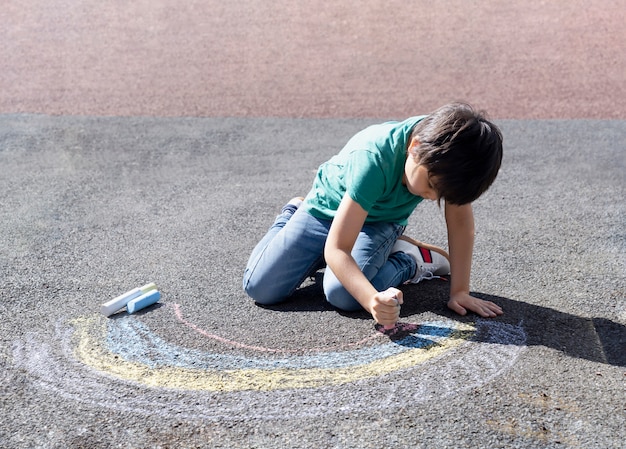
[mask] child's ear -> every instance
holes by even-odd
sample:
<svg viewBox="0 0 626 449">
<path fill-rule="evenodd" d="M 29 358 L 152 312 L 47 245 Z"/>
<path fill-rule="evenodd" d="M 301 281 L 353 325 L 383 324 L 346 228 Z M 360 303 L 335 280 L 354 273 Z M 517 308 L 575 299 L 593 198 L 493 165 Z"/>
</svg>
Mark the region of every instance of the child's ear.
<svg viewBox="0 0 626 449">
<path fill-rule="evenodd" d="M 417 137 L 414 137 L 410 142 L 408 148 L 408 153 L 414 157 L 415 158 L 417 157 L 420 144 L 420 143 Z"/>
</svg>

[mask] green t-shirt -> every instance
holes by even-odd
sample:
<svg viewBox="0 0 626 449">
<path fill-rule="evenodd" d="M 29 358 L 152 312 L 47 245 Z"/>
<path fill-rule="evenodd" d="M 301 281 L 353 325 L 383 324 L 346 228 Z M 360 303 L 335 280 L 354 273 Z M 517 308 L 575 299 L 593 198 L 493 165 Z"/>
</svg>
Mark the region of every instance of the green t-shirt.
<svg viewBox="0 0 626 449">
<path fill-rule="evenodd" d="M 402 183 L 408 145 L 412 129 L 424 116 L 418 116 L 399 122 L 388 122 L 368 127 L 351 138 L 340 152 L 319 167 L 312 189 L 307 196 L 303 206 L 310 214 L 318 218 L 332 220 L 345 193 L 349 194 L 351 198 L 368 212 L 366 222 L 388 222 L 406 225 L 410 215 L 423 198 L 410 193 Z"/>
</svg>

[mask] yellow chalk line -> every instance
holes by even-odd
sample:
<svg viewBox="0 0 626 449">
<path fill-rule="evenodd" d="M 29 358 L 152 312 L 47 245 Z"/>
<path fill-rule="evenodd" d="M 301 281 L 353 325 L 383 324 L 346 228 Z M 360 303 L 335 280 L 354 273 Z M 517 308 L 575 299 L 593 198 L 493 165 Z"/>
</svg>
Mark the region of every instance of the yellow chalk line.
<svg viewBox="0 0 626 449">
<path fill-rule="evenodd" d="M 249 390 L 268 391 L 272 390 L 310 388 L 342 384 L 379 376 L 419 364 L 463 343 L 475 330 L 472 326 L 457 324 L 459 327 L 446 339 L 429 347 L 410 349 L 401 353 L 361 365 L 341 368 L 262 369 L 217 370 L 170 367 L 152 368 L 142 364 L 127 361 L 107 350 L 104 344 L 106 340 L 106 327 L 101 317 L 88 317 L 72 321 L 76 331 L 74 335 L 77 341 L 74 355 L 84 364 L 96 370 L 124 380 L 138 382 L 151 387 L 188 390 L 219 391 L 223 392 Z"/>
</svg>

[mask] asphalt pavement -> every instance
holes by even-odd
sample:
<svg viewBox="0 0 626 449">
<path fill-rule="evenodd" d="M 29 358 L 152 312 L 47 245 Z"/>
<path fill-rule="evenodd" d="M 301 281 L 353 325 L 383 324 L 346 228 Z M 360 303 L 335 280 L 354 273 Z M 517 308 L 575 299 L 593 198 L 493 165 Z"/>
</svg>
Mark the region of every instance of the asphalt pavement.
<svg viewBox="0 0 626 449">
<path fill-rule="evenodd" d="M 593 5 L 583 14 L 579 2 L 545 5 L 532 1 L 528 10 L 498 2 L 451 2 L 452 14 L 439 4 L 415 19 L 439 30 L 448 12 L 452 24 L 480 38 L 478 42 L 436 40 L 425 60 L 413 55 L 404 62 L 394 56 L 393 38 L 374 33 L 403 16 L 404 2 L 329 5 L 263 4 L 251 1 L 229 6 L 216 2 L 139 2 L 131 6 L 30 0 L 21 6 L 10 3 L 0 16 L 6 65 L 0 72 L 0 307 L 0 448 L 622 448 L 626 439 L 626 120 L 622 59 L 616 55 L 625 34 L 608 5 Z M 367 313 L 340 313 L 326 304 L 319 283 L 322 272 L 306 281 L 292 299 L 273 307 L 259 307 L 242 292 L 241 281 L 248 255 L 288 198 L 308 192 L 317 166 L 338 151 L 355 132 L 370 124 L 420 113 L 459 96 L 488 110 L 505 135 L 504 166 L 492 188 L 474 204 L 477 229 L 471 288 L 474 294 L 501 304 L 506 314 L 492 320 L 456 315 L 445 307 L 449 283 L 438 279 L 406 287 L 400 327 L 389 336 L 378 331 Z M 162 296 L 158 303 L 130 316 L 123 310 L 107 318 L 100 313 L 100 304 L 145 283 L 155 282 Z M 445 247 L 445 221 L 435 202 L 418 206 L 405 234 Z M 441 70 L 445 79 L 475 79 L 475 84 L 432 82 L 423 100 L 400 95 L 420 62 L 431 76 Z M 593 59 L 563 59 L 538 37 L 548 27 L 552 42 L 564 44 L 561 54 L 579 54 Z M 349 70 L 369 65 L 376 69 L 361 79 Z M 481 60 L 499 68 L 483 80 Z M 517 35 L 498 21 L 505 19 L 520 23 Z M 543 62 L 530 72 L 524 70 L 528 58 Z M 177 77 L 192 60 L 187 77 Z M 437 51 L 447 65 L 437 66 Z"/>
</svg>

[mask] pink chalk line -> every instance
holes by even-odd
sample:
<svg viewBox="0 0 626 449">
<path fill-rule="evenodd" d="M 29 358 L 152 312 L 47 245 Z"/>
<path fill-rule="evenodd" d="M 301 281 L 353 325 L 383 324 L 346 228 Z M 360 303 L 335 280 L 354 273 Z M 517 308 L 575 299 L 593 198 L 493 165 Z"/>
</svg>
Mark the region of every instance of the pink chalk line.
<svg viewBox="0 0 626 449">
<path fill-rule="evenodd" d="M 367 337 L 355 343 L 348 343 L 333 347 L 315 348 L 308 348 L 304 350 L 292 349 L 294 350 L 270 348 L 259 346 L 249 345 L 225 338 L 209 332 L 186 320 L 183 316 L 180 305 L 176 303 L 167 307 L 172 307 L 178 321 L 203 336 L 238 348 L 269 353 L 275 353 L 292 354 L 306 352 L 322 352 L 338 350 L 354 347 L 358 347 L 385 335 L 380 330 Z"/>
</svg>

